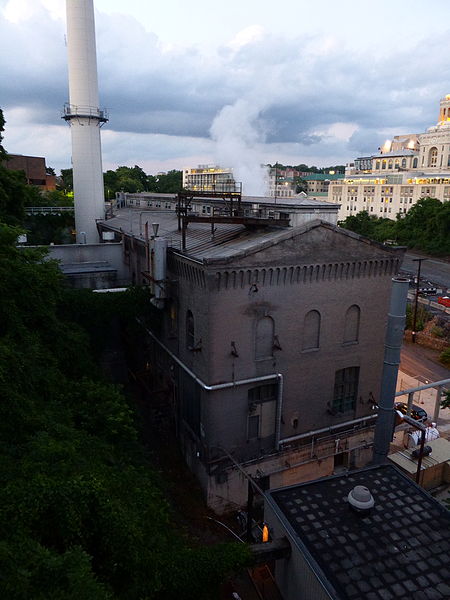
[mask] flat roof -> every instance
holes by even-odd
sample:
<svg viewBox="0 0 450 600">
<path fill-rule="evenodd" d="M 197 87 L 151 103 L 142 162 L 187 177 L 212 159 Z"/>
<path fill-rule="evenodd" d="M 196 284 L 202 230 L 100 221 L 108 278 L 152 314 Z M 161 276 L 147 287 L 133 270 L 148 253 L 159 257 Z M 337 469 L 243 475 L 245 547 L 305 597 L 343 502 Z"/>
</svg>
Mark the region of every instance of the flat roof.
<svg viewBox="0 0 450 600">
<path fill-rule="evenodd" d="M 190 257 L 200 260 L 219 258 L 227 258 L 251 248 L 260 243 L 286 235 L 286 232 L 292 232 L 293 228 L 276 227 L 276 219 L 273 226 L 259 229 L 248 229 L 241 224 L 218 223 L 214 225 L 214 235 L 211 234 L 211 223 L 189 223 L 186 235 L 186 249 L 183 253 Z M 152 223 L 159 223 L 158 236 L 168 240 L 171 247 L 181 251 L 182 235 L 178 228 L 178 219 L 174 210 L 149 210 L 123 209 L 118 211 L 114 217 L 103 222 L 107 228 L 133 235 L 137 238 L 145 239 L 145 223 L 148 222 L 149 236 L 152 235 Z"/>
<path fill-rule="evenodd" d="M 86 273 L 116 272 L 118 268 L 112 267 L 110 263 L 105 261 L 99 262 L 90 262 L 70 263 L 60 264 L 60 268 L 62 272 L 66 275 L 80 274 L 83 273 L 88 274 Z"/>
<path fill-rule="evenodd" d="M 450 599 L 450 574 L 448 564 L 450 553 L 450 512 L 392 465 L 381 465 L 267 492 L 276 505 L 276 511 L 295 545 L 307 556 L 317 575 L 334 598 L 341 600 L 382 600 L 415 598 L 441 600 Z M 357 485 L 368 487 L 376 503 L 367 515 L 355 513 L 349 506 L 347 495 Z"/>
<path fill-rule="evenodd" d="M 339 173 L 335 174 L 313 174 L 302 177 L 305 181 L 316 181 L 337 180 L 342 178 L 346 175 Z"/>
<path fill-rule="evenodd" d="M 422 470 L 427 469 L 446 462 L 450 462 L 450 442 L 444 438 L 439 438 L 425 443 L 432 448 L 432 452 L 429 456 L 424 456 L 422 460 Z M 413 447 L 414 448 L 404 449 L 398 452 L 389 455 L 388 458 L 405 471 L 414 474 L 417 472 L 417 459 L 413 458 L 412 453 L 417 448 Z"/>
<path fill-rule="evenodd" d="M 306 194 L 299 194 L 290 197 L 258 196 L 242 195 L 241 200 L 242 204 L 254 204 L 273 205 L 274 210 L 283 206 L 296 207 L 299 209 L 305 209 L 309 207 L 313 209 L 320 207 L 324 209 L 337 210 L 335 203 L 320 200 L 310 197 Z M 176 194 L 169 194 L 152 192 L 128 193 L 122 193 L 126 197 L 130 199 L 149 200 L 153 199 L 158 200 L 176 200 Z M 219 197 L 211 197 L 203 196 L 195 197 L 195 191 L 192 191 L 195 203 L 223 203 L 223 199 Z"/>
<path fill-rule="evenodd" d="M 241 257 L 247 253 L 261 250 L 267 247 L 303 234 L 319 226 L 332 230 L 341 235 L 357 239 L 374 248 L 395 254 L 397 250 L 336 226 L 319 218 L 314 218 L 314 214 L 305 223 L 292 227 L 277 226 L 277 219 L 273 219 L 273 226 L 264 226 L 247 228 L 244 224 L 224 223 L 214 223 L 214 234 L 211 230 L 211 222 L 190 222 L 186 234 L 186 249 L 182 251 L 182 232 L 178 230 L 178 219 L 174 209 L 143 210 L 126 208 L 118 211 L 114 217 L 101 222 L 102 228 L 124 234 L 145 241 L 145 224 L 148 223 L 148 237 L 153 235 L 152 224 L 159 223 L 158 236 L 167 239 L 169 247 L 180 252 L 187 257 L 205 263 L 226 262 L 231 259 Z M 318 260 L 317 249 L 314 258 L 305 253 L 304 261 Z M 328 260 L 330 256 L 329 247 L 324 247 Z M 344 252 L 343 256 L 348 260 L 350 256 Z M 331 254 L 336 258 L 336 247 Z"/>
<path fill-rule="evenodd" d="M 402 150 L 387 152 L 389 153 L 381 153 L 372 155 L 372 158 L 379 159 L 394 157 L 408 156 L 417 155 L 418 157 L 418 151 L 410 149 L 400 149 Z"/>
</svg>

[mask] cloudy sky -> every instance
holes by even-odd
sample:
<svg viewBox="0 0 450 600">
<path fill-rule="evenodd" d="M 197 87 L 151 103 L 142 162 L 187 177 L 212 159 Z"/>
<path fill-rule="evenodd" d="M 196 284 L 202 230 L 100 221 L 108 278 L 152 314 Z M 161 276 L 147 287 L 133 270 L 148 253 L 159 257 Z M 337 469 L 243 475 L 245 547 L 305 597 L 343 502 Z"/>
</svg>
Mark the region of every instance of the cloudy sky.
<svg viewBox="0 0 450 600">
<path fill-rule="evenodd" d="M 246 168 L 261 162 L 305 163 L 320 166 L 346 162 L 356 156 L 373 152 L 388 138 L 401 133 L 420 132 L 437 122 L 439 98 L 450 92 L 450 2 L 446 0 L 380 0 L 372 5 L 351 0 L 221 0 L 158 0 L 95 0 L 98 62 L 101 106 L 109 109 L 110 121 L 102 130 L 104 169 L 137 164 L 149 173 L 213 162 Z M 70 166 L 70 130 L 60 118 L 60 110 L 68 98 L 64 0 L 0 0 L 0 105 L 7 121 L 4 145 L 9 152 L 44 156 L 57 171 Z"/>
</svg>

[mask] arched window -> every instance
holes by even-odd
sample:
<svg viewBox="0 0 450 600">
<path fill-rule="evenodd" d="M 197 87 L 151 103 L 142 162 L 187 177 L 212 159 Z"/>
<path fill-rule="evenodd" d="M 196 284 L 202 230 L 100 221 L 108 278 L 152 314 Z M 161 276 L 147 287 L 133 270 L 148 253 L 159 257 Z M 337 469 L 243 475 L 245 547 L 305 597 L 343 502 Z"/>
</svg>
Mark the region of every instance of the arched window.
<svg viewBox="0 0 450 600">
<path fill-rule="evenodd" d="M 418 164 L 418 159 L 416 156 L 413 160 L 413 168 L 417 168 Z"/>
<path fill-rule="evenodd" d="M 255 356 L 256 360 L 259 360 L 273 357 L 274 335 L 274 322 L 272 318 L 267 316 L 262 318 L 257 321 L 256 328 L 255 351 Z"/>
<path fill-rule="evenodd" d="M 320 329 L 321 317 L 319 311 L 313 310 L 308 312 L 305 316 L 304 323 L 302 345 L 302 350 L 306 350 L 315 349 L 319 348 L 320 342 Z"/>
<path fill-rule="evenodd" d="M 388 162 L 388 169 L 392 170 L 393 166 L 393 162 L 391 158 Z"/>
<path fill-rule="evenodd" d="M 382 165 L 382 169 L 386 169 L 386 160 L 382 160 L 381 167 Z"/>
<path fill-rule="evenodd" d="M 195 344 L 195 333 L 194 318 L 192 312 L 188 309 L 186 316 L 186 348 L 190 350 L 194 348 Z"/>
<path fill-rule="evenodd" d="M 397 169 L 398 169 L 400 165 L 400 161 L 399 159 L 395 159 L 394 164 L 394 168 Z"/>
<path fill-rule="evenodd" d="M 360 308 L 356 305 L 352 305 L 347 311 L 345 316 L 344 331 L 344 343 L 353 343 L 358 342 L 359 338 L 360 314 Z"/>
<path fill-rule="evenodd" d="M 380 161 L 378 160 L 377 159 L 375 169 L 378 170 L 380 169 Z"/>
<path fill-rule="evenodd" d="M 432 147 L 429 151 L 428 160 L 428 166 L 431 167 L 437 167 L 438 150 L 436 147 Z"/>
<path fill-rule="evenodd" d="M 403 158 L 401 162 L 401 166 L 402 168 L 406 168 L 406 164 L 407 164 L 406 158 Z"/>
</svg>

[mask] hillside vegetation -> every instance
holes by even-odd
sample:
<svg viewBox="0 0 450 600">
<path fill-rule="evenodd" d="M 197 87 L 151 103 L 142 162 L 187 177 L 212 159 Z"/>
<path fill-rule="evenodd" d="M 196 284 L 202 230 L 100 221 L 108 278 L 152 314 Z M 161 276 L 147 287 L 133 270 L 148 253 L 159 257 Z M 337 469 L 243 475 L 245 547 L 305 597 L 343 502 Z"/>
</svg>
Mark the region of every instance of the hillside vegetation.
<svg viewBox="0 0 450 600">
<path fill-rule="evenodd" d="M 442 202 L 433 198 L 425 198 L 420 200 L 405 214 L 395 220 L 375 217 L 364 211 L 349 217 L 339 223 L 340 226 L 377 241 L 382 242 L 393 239 L 397 244 L 406 246 L 410 249 L 415 249 L 431 255 L 440 256 L 450 256 L 450 202 Z"/>
</svg>

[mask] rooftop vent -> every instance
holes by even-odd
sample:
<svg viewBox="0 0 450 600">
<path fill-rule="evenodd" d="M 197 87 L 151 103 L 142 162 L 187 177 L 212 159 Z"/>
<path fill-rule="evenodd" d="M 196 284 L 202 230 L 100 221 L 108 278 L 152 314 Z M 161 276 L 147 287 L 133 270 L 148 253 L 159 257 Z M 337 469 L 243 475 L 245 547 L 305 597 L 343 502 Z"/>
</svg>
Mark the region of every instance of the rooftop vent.
<svg viewBox="0 0 450 600">
<path fill-rule="evenodd" d="M 370 491 L 366 486 L 357 485 L 349 492 L 348 497 L 348 501 L 352 509 L 359 513 L 364 512 L 370 511 L 373 507 L 375 503 Z"/>
</svg>

